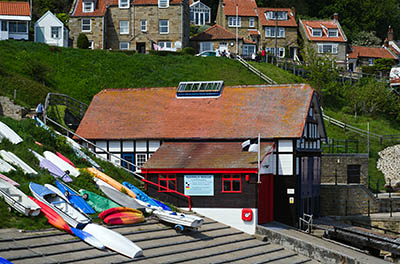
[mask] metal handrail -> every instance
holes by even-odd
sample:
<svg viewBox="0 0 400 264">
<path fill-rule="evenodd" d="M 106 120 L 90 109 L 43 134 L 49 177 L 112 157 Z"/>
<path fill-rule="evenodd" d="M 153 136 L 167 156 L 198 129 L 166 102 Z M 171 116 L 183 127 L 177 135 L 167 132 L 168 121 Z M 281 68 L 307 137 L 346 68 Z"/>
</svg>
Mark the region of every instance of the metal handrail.
<svg viewBox="0 0 400 264">
<path fill-rule="evenodd" d="M 251 65 L 238 55 L 237 54 L 236 58 L 238 61 L 252 72 L 259 76 L 262 79 L 266 82 L 270 84 L 277 84 L 276 82 L 269 77 L 253 66 Z"/>
<path fill-rule="evenodd" d="M 170 189 L 169 188 L 153 182 L 149 181 L 148 180 L 143 178 L 142 181 L 146 183 L 150 183 L 151 184 L 162 188 L 167 190 L 169 192 L 175 193 L 182 196 L 186 197 L 188 199 L 189 207 L 189 211 L 191 211 L 191 197 L 182 193 L 178 192 L 174 190 Z"/>
</svg>

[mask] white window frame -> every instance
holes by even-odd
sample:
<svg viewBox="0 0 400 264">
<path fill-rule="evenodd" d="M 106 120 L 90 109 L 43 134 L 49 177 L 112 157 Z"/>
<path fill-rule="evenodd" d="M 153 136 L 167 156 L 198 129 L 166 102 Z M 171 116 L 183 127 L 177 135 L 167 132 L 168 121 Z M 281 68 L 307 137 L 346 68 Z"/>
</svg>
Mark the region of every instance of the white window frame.
<svg viewBox="0 0 400 264">
<path fill-rule="evenodd" d="M 6 20 L 2 20 L 1 23 L 0 27 L 1 25 L 1 31 L 4 32 L 8 32 L 8 22 Z"/>
<path fill-rule="evenodd" d="M 169 34 L 169 20 L 167 19 L 160 19 L 159 22 L 159 34 Z M 166 32 L 162 32 L 162 30 L 160 29 L 164 28 L 166 27 L 167 31 Z M 165 27 L 165 25 L 161 25 L 163 21 L 164 22 L 166 21 L 167 23 Z"/>
<path fill-rule="evenodd" d="M 91 19 L 88 19 L 82 18 L 81 23 L 81 31 L 84 32 L 91 32 Z M 89 25 L 85 24 L 87 25 L 84 25 L 84 21 L 89 21 Z M 87 26 L 89 27 L 88 31 L 87 28 L 85 31 L 84 26 L 88 27 Z"/>
<path fill-rule="evenodd" d="M 207 51 L 211 51 L 209 50 L 213 51 L 213 42 L 200 42 L 200 52 Z M 207 49 L 203 48 L 206 47 L 204 46 L 211 47 L 211 49 Z"/>
<path fill-rule="evenodd" d="M 158 0 L 158 7 L 161 8 L 168 8 L 169 6 L 169 0 Z"/>
<path fill-rule="evenodd" d="M 242 55 L 246 56 L 250 56 L 254 53 L 255 55 L 256 51 L 256 45 L 252 44 L 244 44 L 243 46 Z M 251 48 L 251 51 L 249 51 L 249 48 Z"/>
<path fill-rule="evenodd" d="M 265 27 L 265 36 L 266 38 L 275 37 L 275 27 Z M 277 37 L 280 38 L 285 38 L 285 28 L 283 27 L 278 27 L 277 30 L 278 30 L 278 34 Z"/>
<path fill-rule="evenodd" d="M 162 50 L 172 50 L 172 42 L 170 41 L 160 41 L 159 40 L 158 45 Z"/>
<path fill-rule="evenodd" d="M 279 47 L 278 50 L 278 57 L 283 58 L 285 55 L 285 48 L 281 47 Z M 276 55 L 275 52 L 275 48 L 273 47 L 267 47 L 266 50 L 268 52 L 275 56 Z"/>
<path fill-rule="evenodd" d="M 136 171 L 140 171 L 142 166 L 147 162 L 148 158 L 147 159 L 147 154 L 145 153 L 136 153 L 135 155 L 135 159 Z M 139 163 L 139 157 L 141 158 Z"/>
<path fill-rule="evenodd" d="M 311 33 L 312 37 L 322 37 L 322 29 L 320 28 L 312 28 Z"/>
<path fill-rule="evenodd" d="M 93 12 L 94 10 L 94 2 L 83 1 L 82 4 L 82 11 L 85 13 Z"/>
<path fill-rule="evenodd" d="M 228 24 L 229 22 L 228 26 L 231 27 L 241 27 L 241 17 L 237 17 L 237 22 L 236 20 L 236 16 L 232 16 L 228 17 Z"/>
<path fill-rule="evenodd" d="M 376 59 L 372 58 L 368 58 L 368 66 L 373 66 L 374 64 L 374 60 Z"/>
<path fill-rule="evenodd" d="M 56 39 L 60 39 L 61 37 L 61 27 L 59 26 L 51 26 L 51 38 Z M 53 30 L 57 30 L 57 32 L 53 32 Z M 55 33 L 57 34 L 54 34 Z"/>
<path fill-rule="evenodd" d="M 130 6 L 129 0 L 120 0 L 118 1 L 119 3 L 118 7 L 119 5 L 119 8 L 123 9 L 131 7 Z"/>
<path fill-rule="evenodd" d="M 255 26 L 255 18 L 254 17 L 250 17 L 249 20 L 249 27 L 254 28 Z"/>
<path fill-rule="evenodd" d="M 338 29 L 328 29 L 328 37 L 338 37 Z M 333 34 L 331 36 L 331 33 L 335 33 Z"/>
<path fill-rule="evenodd" d="M 119 49 L 122 50 L 129 50 L 130 44 L 128 41 L 121 41 L 119 44 Z M 126 48 L 122 48 L 122 44 L 123 45 L 126 44 Z"/>
<path fill-rule="evenodd" d="M 119 27 L 120 35 L 125 35 L 129 34 L 129 21 L 127 20 L 120 20 L 119 23 Z"/>
<path fill-rule="evenodd" d="M 278 20 L 288 20 L 288 12 L 286 11 L 268 11 L 266 15 L 266 18 L 269 20 L 276 20 L 275 15 L 276 12 L 278 14 L 277 19 Z"/>
<path fill-rule="evenodd" d="M 140 28 L 141 32 L 147 32 L 147 20 L 140 20 Z"/>
<path fill-rule="evenodd" d="M 318 53 L 321 54 L 337 54 L 338 52 L 338 44 L 331 43 L 327 43 L 325 44 L 317 44 L 318 46 Z M 326 48 L 327 50 L 330 46 L 330 51 L 327 51 Z"/>
<path fill-rule="evenodd" d="M 29 29 L 27 22 L 23 21 L 9 21 L 8 24 L 8 32 L 12 34 L 24 34 L 28 33 Z M 25 25 L 25 31 L 19 31 L 19 25 Z M 10 25 L 15 24 L 15 27 L 16 31 L 11 31 L 12 26 Z"/>
</svg>

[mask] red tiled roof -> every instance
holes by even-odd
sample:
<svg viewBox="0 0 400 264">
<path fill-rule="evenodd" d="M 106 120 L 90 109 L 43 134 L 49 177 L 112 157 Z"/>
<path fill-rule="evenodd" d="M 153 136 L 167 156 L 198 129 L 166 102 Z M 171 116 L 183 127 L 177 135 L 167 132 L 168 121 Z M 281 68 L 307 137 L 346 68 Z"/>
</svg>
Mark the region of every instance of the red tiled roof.
<svg viewBox="0 0 400 264">
<path fill-rule="evenodd" d="M 20 16 L 31 16 L 30 7 L 29 2 L 8 2 L 0 1 L 0 15 Z"/>
<path fill-rule="evenodd" d="M 143 167 L 143 169 L 212 169 L 256 169 L 257 165 L 258 153 L 252 152 L 242 151 L 241 142 L 235 142 L 216 143 L 206 142 L 201 143 L 197 142 L 188 142 L 182 143 L 165 142 L 161 146 L 146 163 Z M 274 143 L 261 143 L 261 158 L 262 158 L 272 151 Z"/>
<path fill-rule="evenodd" d="M 350 59 L 356 59 L 360 57 L 375 58 L 382 58 L 397 59 L 396 57 L 392 55 L 389 51 L 384 48 L 380 47 L 370 47 L 356 46 L 352 46 L 351 48 L 351 52 L 349 52 L 348 57 Z"/>
<path fill-rule="evenodd" d="M 250 36 L 255 35 L 255 36 L 259 36 L 260 34 L 261 33 L 257 30 L 249 29 L 248 31 Z"/>
<path fill-rule="evenodd" d="M 190 39 L 196 41 L 216 40 L 232 40 L 236 39 L 236 35 L 233 33 L 227 30 L 221 26 L 217 24 L 215 24 L 215 25 L 202 32 L 195 36 Z M 242 39 L 241 36 L 240 39 Z"/>
<path fill-rule="evenodd" d="M 132 4 L 135 5 L 158 5 L 158 0 L 134 0 Z M 180 0 L 170 0 L 170 5 L 176 4 L 180 4 L 183 2 Z"/>
<path fill-rule="evenodd" d="M 225 87 L 220 97 L 216 98 L 176 98 L 176 87 L 158 88 L 106 89 L 95 95 L 76 133 L 81 136 L 88 139 L 227 139 L 244 139 L 257 136 L 260 132 L 262 138 L 298 138 L 302 136 L 305 121 L 314 91 L 308 84 L 294 84 L 290 85 L 262 86 L 247 86 Z"/>
<path fill-rule="evenodd" d="M 238 16 L 253 16 L 253 17 L 257 16 L 256 9 L 257 9 L 257 5 L 255 1 L 256 0 L 223 0 L 224 8 L 223 8 L 225 17 L 226 16 L 236 16 L 236 5 L 238 5 Z"/>
<path fill-rule="evenodd" d="M 288 14 L 288 20 L 278 20 L 278 26 L 283 27 L 297 27 L 296 18 L 295 20 L 295 15 L 292 10 L 293 9 L 287 8 L 259 8 L 257 9 L 260 23 L 262 26 L 275 26 L 276 24 L 276 20 L 270 20 L 266 18 L 266 12 L 271 11 L 286 11 Z"/>
<path fill-rule="evenodd" d="M 346 36 L 344 34 L 341 29 L 338 21 L 332 20 L 326 20 L 310 21 L 300 20 L 300 24 L 304 27 L 303 28 L 307 35 L 307 38 L 312 41 L 317 41 L 338 42 L 346 42 L 347 40 Z M 313 37 L 311 34 L 311 28 L 318 28 L 322 29 L 322 37 Z M 338 29 L 338 37 L 328 37 L 327 35 L 327 31 L 323 28 L 330 29 Z"/>
</svg>

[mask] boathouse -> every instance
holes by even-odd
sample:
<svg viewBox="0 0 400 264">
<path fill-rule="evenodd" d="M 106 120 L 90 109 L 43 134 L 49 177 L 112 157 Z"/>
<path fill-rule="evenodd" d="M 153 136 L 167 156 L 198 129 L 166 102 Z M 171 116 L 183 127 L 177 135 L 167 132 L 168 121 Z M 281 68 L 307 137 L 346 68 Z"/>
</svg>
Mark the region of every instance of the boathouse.
<svg viewBox="0 0 400 264">
<path fill-rule="evenodd" d="M 327 138 L 317 95 L 308 84 L 234 86 L 225 88 L 223 81 L 217 82 L 185 82 L 176 87 L 124 89 L 106 89 L 95 95 L 76 133 L 100 147 L 139 166 L 139 172 L 149 181 L 156 184 L 146 184 L 147 192 L 153 197 L 170 202 L 182 208 L 188 208 L 188 196 L 190 197 L 192 210 L 208 217 L 225 223 L 251 234 L 255 233 L 255 226 L 273 220 L 296 226 L 303 213 L 319 216 L 319 188 L 321 172 L 321 140 Z M 99 155 L 113 160 L 113 157 L 97 148 L 92 149 Z M 243 142 L 251 143 L 249 150 Z"/>
</svg>

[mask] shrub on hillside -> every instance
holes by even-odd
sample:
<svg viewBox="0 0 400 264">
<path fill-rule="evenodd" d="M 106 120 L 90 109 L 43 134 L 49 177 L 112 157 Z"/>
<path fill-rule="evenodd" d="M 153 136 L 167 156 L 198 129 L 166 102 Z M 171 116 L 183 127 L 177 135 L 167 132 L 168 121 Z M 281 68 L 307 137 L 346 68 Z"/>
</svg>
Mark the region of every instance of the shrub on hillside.
<svg viewBox="0 0 400 264">
<path fill-rule="evenodd" d="M 88 49 L 90 45 L 89 41 L 86 35 L 87 34 L 81 33 L 80 33 L 77 40 L 77 47 L 81 49 Z"/>
<path fill-rule="evenodd" d="M 25 73 L 29 75 L 32 79 L 44 85 L 50 86 L 49 85 L 51 84 L 50 73 L 50 68 L 45 64 L 34 58 L 29 58 L 26 60 L 25 67 Z"/>
<path fill-rule="evenodd" d="M 174 55 L 181 55 L 181 53 L 172 51 L 162 50 L 150 50 L 149 53 L 153 55 L 163 56 Z"/>
<path fill-rule="evenodd" d="M 191 47 L 185 47 L 182 51 L 183 54 L 191 55 L 195 55 L 195 49 Z"/>
</svg>

